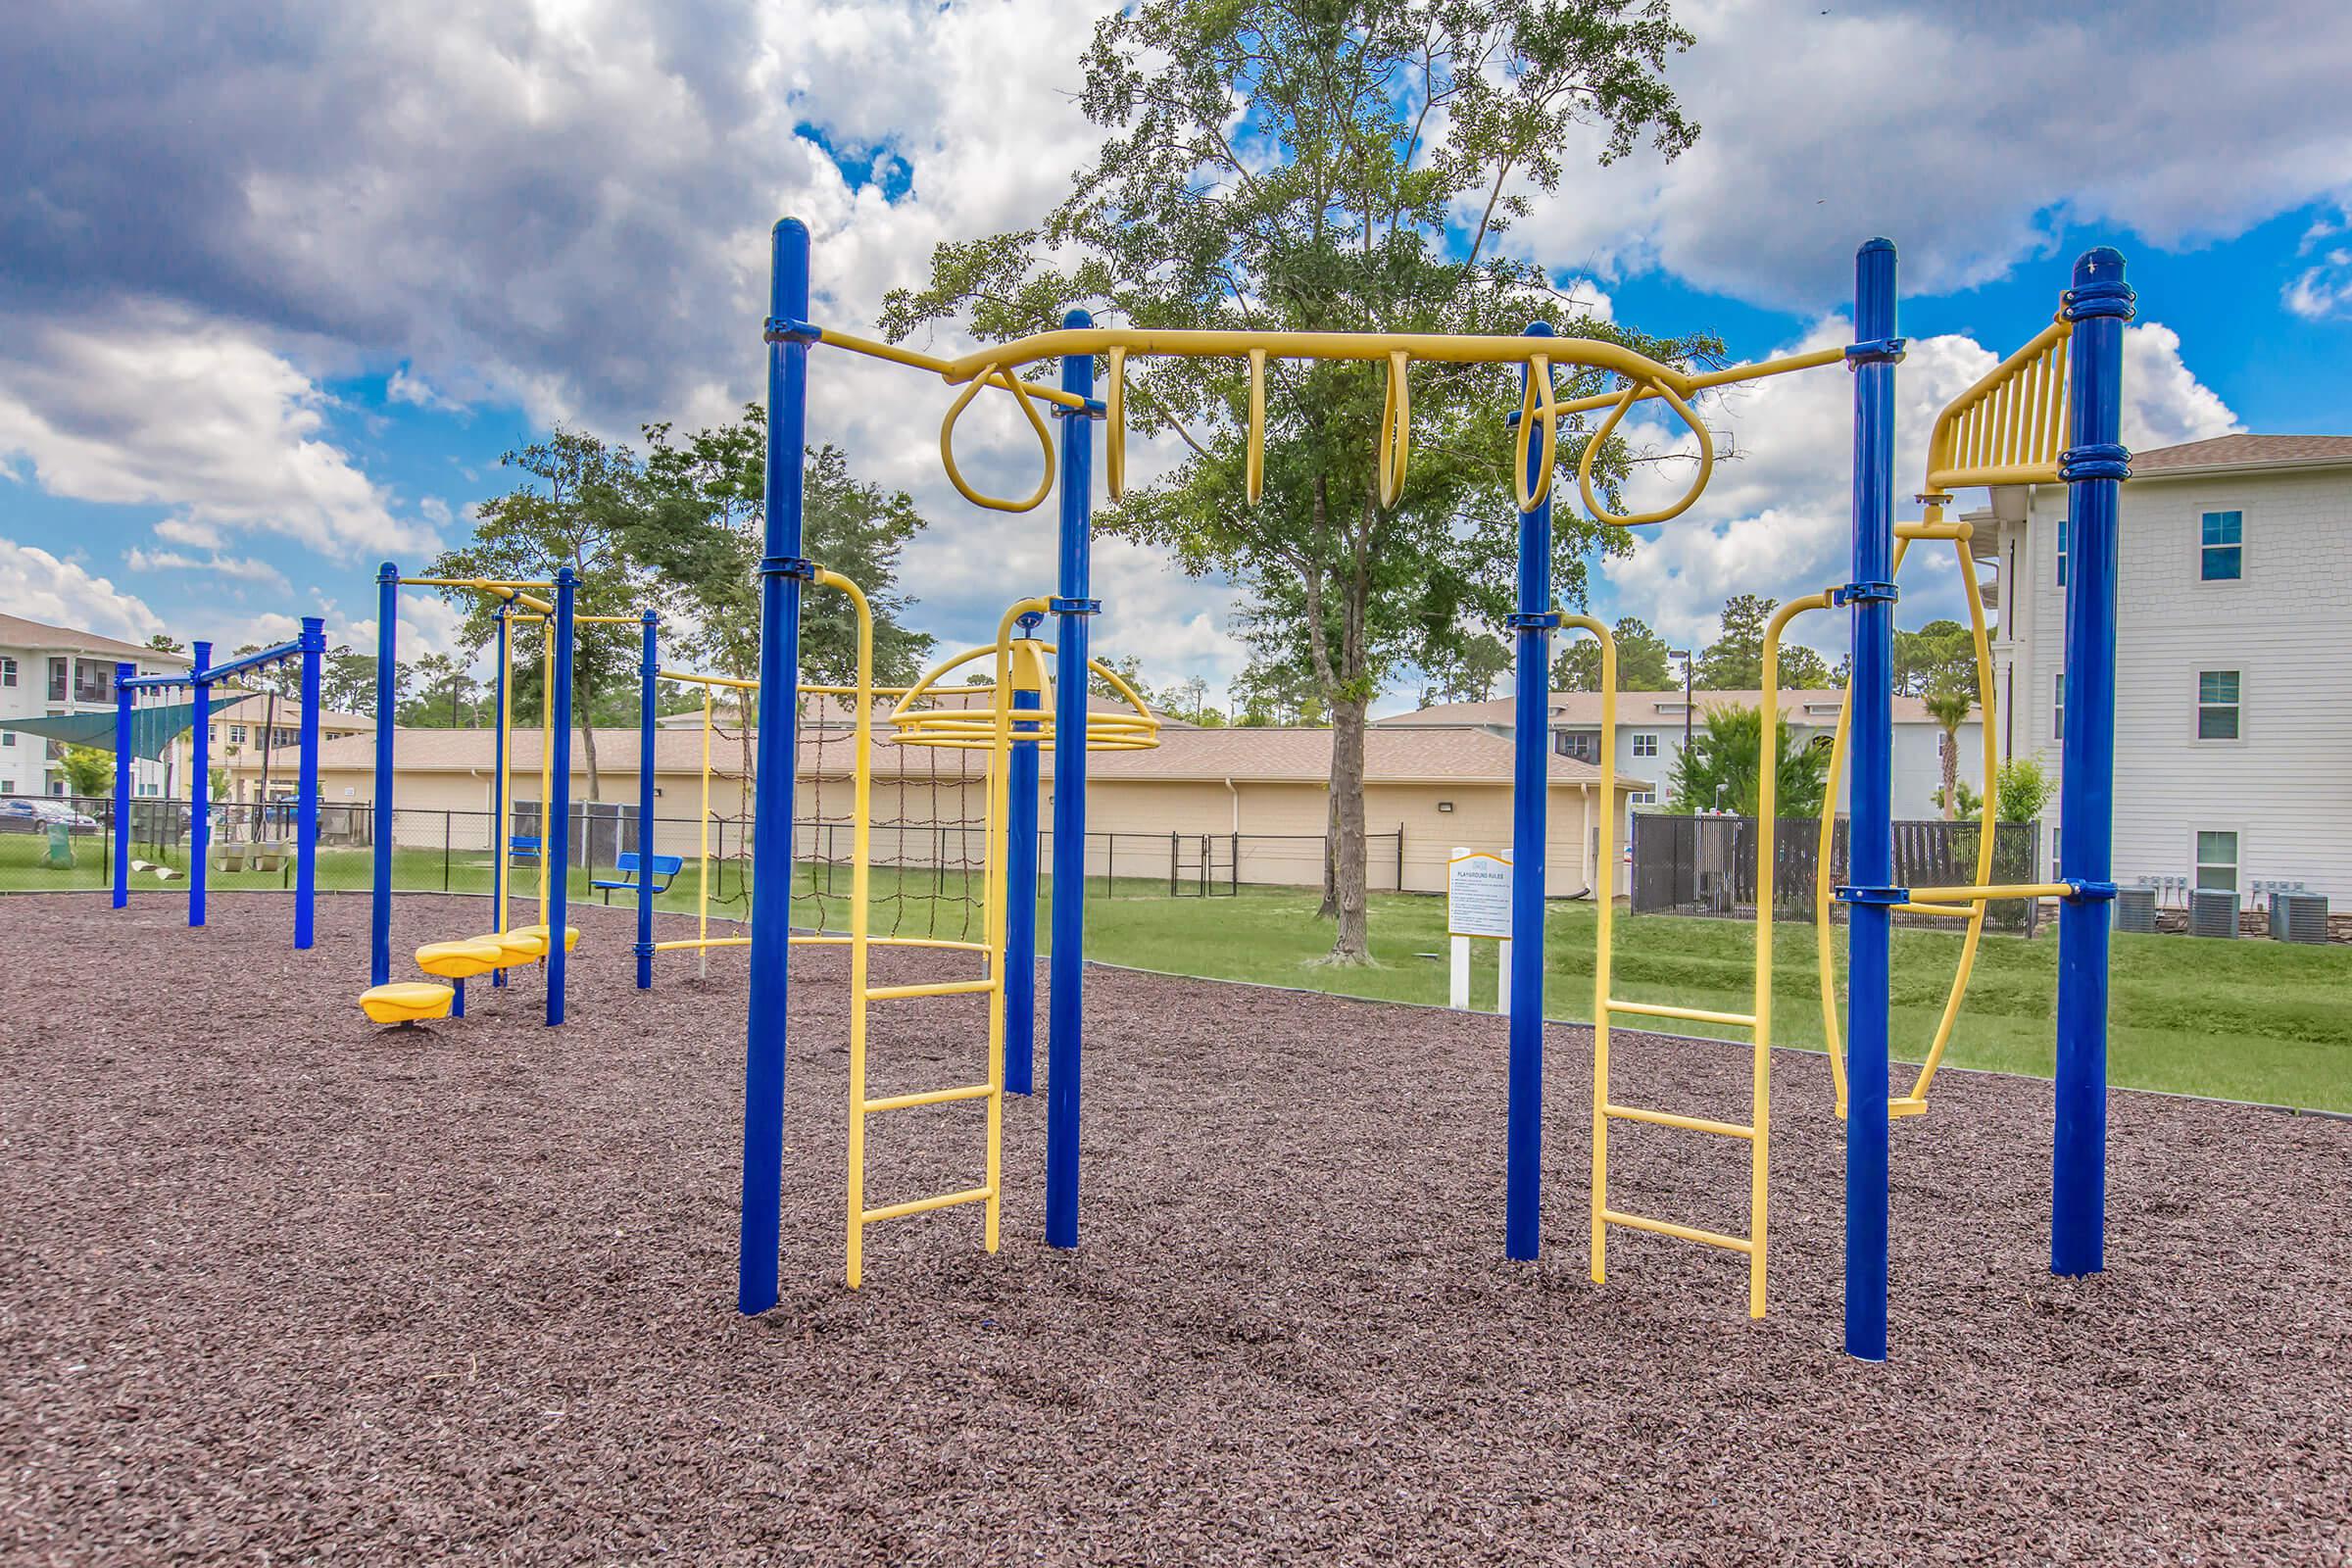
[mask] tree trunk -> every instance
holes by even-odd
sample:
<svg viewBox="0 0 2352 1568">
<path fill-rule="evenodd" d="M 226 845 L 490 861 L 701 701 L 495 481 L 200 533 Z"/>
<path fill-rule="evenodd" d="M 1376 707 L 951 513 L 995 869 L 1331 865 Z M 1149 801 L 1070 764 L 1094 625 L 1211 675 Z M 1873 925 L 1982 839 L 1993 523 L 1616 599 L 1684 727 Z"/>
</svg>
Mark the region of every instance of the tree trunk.
<svg viewBox="0 0 2352 1568">
<path fill-rule="evenodd" d="M 583 747 L 587 786 L 587 800 L 592 803 L 601 802 L 600 781 L 595 734 L 585 705 L 577 717 L 577 728 L 581 737 Z M 575 686 L 575 701 L 581 695 Z"/>
<path fill-rule="evenodd" d="M 1339 914 L 1337 869 L 1339 850 L 1338 793 L 1336 783 L 1327 787 L 1327 818 L 1323 860 L 1322 901 L 1317 912 L 1317 918 L 1337 920 Z"/>
<path fill-rule="evenodd" d="M 1957 778 L 1957 730 L 1946 730 L 1942 737 L 1942 813 L 1945 820 L 1955 820 L 1958 814 Z"/>
<path fill-rule="evenodd" d="M 1364 965 L 1373 962 L 1369 948 L 1364 798 L 1366 702 L 1351 698 L 1334 703 L 1333 753 L 1330 783 L 1334 829 L 1333 878 L 1339 927 L 1327 962 L 1346 965 Z"/>
</svg>

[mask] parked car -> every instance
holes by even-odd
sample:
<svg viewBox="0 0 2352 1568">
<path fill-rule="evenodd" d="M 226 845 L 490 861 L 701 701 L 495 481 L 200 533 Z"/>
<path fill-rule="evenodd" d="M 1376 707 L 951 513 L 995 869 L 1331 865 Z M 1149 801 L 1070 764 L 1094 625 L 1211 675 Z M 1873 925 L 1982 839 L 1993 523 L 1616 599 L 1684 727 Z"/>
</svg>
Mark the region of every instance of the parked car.
<svg viewBox="0 0 2352 1568">
<path fill-rule="evenodd" d="M 100 826 L 96 818 L 76 811 L 62 802 L 34 798 L 15 797 L 0 802 L 0 832 L 41 833 L 54 824 L 63 824 L 74 833 L 95 832 Z"/>
</svg>

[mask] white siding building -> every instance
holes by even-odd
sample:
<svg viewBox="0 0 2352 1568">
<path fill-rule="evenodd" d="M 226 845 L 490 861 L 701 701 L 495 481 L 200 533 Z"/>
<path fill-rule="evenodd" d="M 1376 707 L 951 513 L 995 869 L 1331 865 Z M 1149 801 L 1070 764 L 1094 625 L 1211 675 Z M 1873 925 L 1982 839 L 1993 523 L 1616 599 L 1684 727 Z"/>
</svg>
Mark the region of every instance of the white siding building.
<svg viewBox="0 0 2352 1568">
<path fill-rule="evenodd" d="M 2251 903 L 2256 881 L 2298 881 L 2341 904 L 2352 900 L 2352 438 L 2234 435 L 2133 455 L 2132 480 L 2121 487 L 2114 870 L 2126 886 L 2144 876 L 2188 877 L 2193 885 L 2235 889 Z M 1994 651 L 2000 755 L 2039 757 L 2056 772 L 2063 716 L 2065 488 L 2040 486 L 1997 491 L 1991 509 L 1975 514 L 1978 556 L 1998 560 L 2000 621 Z M 2043 815 L 2054 841 L 2059 817 L 2055 803 Z"/>
<path fill-rule="evenodd" d="M 0 613 L 0 719 L 116 710 L 115 668 L 118 662 L 135 663 L 141 675 L 182 672 L 191 667 L 191 659 L 90 633 Z M 35 735 L 0 729 L 0 795 L 66 795 L 69 783 L 58 759 L 63 749 Z M 161 762 L 134 763 L 133 789 L 140 796 L 157 796 L 163 793 L 165 773 Z"/>
</svg>

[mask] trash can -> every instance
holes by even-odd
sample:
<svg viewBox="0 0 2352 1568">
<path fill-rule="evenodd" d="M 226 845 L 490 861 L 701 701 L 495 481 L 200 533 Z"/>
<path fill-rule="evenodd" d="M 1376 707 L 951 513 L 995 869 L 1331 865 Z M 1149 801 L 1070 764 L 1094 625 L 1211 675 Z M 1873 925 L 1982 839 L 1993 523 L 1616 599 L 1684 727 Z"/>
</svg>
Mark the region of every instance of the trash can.
<svg viewBox="0 0 2352 1568">
<path fill-rule="evenodd" d="M 47 852 L 45 864 L 50 868 L 69 869 L 74 866 L 75 860 L 73 848 L 70 823 L 53 820 L 46 825 Z"/>
</svg>

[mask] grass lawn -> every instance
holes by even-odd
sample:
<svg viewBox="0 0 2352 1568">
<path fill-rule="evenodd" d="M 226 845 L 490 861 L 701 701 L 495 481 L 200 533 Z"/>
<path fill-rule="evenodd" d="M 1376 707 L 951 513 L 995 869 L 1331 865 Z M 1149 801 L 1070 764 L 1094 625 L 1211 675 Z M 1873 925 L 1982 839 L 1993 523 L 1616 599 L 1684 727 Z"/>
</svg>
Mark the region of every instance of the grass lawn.
<svg viewBox="0 0 2352 1568">
<path fill-rule="evenodd" d="M 2110 1081 L 2120 1085 L 2352 1112 L 2352 948 L 2120 935 L 2114 939 Z M 1435 1004 L 1447 1001 L 1443 901 L 1411 895 L 1372 895 L 1373 967 L 1333 969 L 1316 962 L 1331 940 L 1307 891 L 1245 888 L 1237 897 L 1168 899 L 1164 880 L 1088 882 L 1088 952 L 1106 961 L 1204 977 L 1268 983 L 1357 997 Z M 2034 941 L 1985 936 L 1947 1063 L 2047 1076 L 2053 1065 L 2056 941 L 2049 933 Z M 1620 998 L 1744 1012 L 1751 1004 L 1752 926 L 1725 919 L 1619 916 L 1616 981 Z M 875 931 L 978 939 L 981 920 L 961 873 L 874 869 Z M 1897 1057 L 1916 1060 L 1933 1037 L 1961 941 L 1935 930 L 1895 932 L 1893 1020 Z M 1774 1004 L 1777 1043 L 1818 1049 L 1824 1043 L 1810 921 L 1776 925 Z M 1589 905 L 1554 904 L 1546 952 L 1549 1014 L 1589 1022 L 1595 917 Z M 75 838 L 75 868 L 47 869 L 39 835 L 0 835 L 0 889 L 103 889 L 108 873 L 100 839 Z M 405 890 L 489 893 L 489 856 L 431 847 L 395 850 L 394 883 Z M 848 870 L 835 867 L 820 898 L 805 866 L 795 900 L 795 923 L 846 929 Z M 321 889 L 365 889 L 370 872 L 368 850 L 321 850 Z M 748 915 L 741 874 L 733 864 L 713 871 L 714 919 Z M 290 886 L 291 872 L 214 873 L 209 887 L 220 893 Z M 1495 946 L 1474 944 L 1473 1000 L 1483 1009 L 1494 1003 Z M 656 906 L 667 912 L 693 912 L 696 869 L 691 861 Z M 183 895 L 185 880 L 161 885 L 150 875 L 133 877 L 135 898 Z M 517 898 L 535 898 L 536 868 L 515 868 Z M 573 873 L 572 898 L 598 901 L 585 872 Z M 1040 899 L 1040 945 L 1049 939 L 1048 900 Z M 1686 1023 L 1683 1032 L 1733 1034 Z"/>
</svg>

